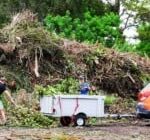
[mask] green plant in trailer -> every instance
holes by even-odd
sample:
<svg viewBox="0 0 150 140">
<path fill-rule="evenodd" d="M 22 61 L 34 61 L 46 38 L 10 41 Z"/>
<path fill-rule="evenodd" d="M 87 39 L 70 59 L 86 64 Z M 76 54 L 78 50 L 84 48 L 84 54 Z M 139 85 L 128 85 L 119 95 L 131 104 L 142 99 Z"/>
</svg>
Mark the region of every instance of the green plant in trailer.
<svg viewBox="0 0 150 140">
<path fill-rule="evenodd" d="M 45 95 L 49 95 L 64 94 L 76 94 L 78 90 L 78 81 L 75 79 L 71 77 L 69 77 L 65 79 L 54 85 L 49 85 L 45 87 L 38 85 L 35 86 L 35 92 L 40 95 L 42 96 Z"/>
</svg>

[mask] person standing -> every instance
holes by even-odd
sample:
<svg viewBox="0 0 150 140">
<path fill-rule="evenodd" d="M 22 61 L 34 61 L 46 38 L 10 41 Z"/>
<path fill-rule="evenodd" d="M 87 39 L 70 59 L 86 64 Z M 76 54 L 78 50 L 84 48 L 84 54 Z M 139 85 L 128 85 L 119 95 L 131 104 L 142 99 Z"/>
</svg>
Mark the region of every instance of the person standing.
<svg viewBox="0 0 150 140">
<path fill-rule="evenodd" d="M 2 94 L 5 94 L 6 95 L 8 100 L 14 105 L 16 106 L 15 102 L 14 102 L 13 98 L 12 98 L 10 93 L 6 86 L 6 85 L 5 81 L 6 82 L 5 78 L 0 78 L 0 118 L 1 116 L 0 121 L 1 119 L 3 125 L 4 124 L 6 123 L 6 119 L 5 112 L 2 100 Z"/>
<path fill-rule="evenodd" d="M 81 76 L 79 80 L 80 86 L 80 94 L 83 95 L 88 95 L 90 90 L 90 84 L 86 81 L 85 81 L 84 77 Z"/>
</svg>

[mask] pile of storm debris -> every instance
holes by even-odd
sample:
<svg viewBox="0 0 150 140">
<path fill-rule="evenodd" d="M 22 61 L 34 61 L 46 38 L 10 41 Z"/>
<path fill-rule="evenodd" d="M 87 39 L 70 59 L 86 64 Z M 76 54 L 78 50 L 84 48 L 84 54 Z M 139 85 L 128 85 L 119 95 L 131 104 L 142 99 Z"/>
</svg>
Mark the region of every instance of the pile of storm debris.
<svg viewBox="0 0 150 140">
<path fill-rule="evenodd" d="M 36 15 L 29 11 L 25 11 L 14 16 L 11 23 L 2 29 L 0 29 L 0 75 L 4 75 L 9 81 L 15 81 L 16 85 L 22 88 L 28 89 L 32 89 L 33 85 L 37 84 L 46 85 L 52 85 L 67 77 L 72 77 L 78 79 L 79 76 L 84 75 L 88 81 L 89 80 L 92 85 L 96 86 L 97 90 L 103 90 L 109 93 L 116 93 L 120 96 L 125 97 L 135 97 L 136 93 L 143 87 L 143 74 L 150 75 L 150 63 L 149 58 L 143 58 L 134 54 L 130 54 L 120 53 L 112 49 L 108 49 L 104 48 L 101 44 L 97 44 L 91 45 L 77 42 L 58 37 L 57 35 L 46 30 L 44 26 L 39 23 Z"/>
</svg>

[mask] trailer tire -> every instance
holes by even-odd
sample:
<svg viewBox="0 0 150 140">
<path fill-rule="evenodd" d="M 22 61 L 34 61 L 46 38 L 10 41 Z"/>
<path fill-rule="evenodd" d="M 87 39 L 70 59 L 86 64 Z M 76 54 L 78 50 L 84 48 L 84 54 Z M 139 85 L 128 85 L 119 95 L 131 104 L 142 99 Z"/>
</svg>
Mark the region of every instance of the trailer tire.
<svg viewBox="0 0 150 140">
<path fill-rule="evenodd" d="M 75 126 L 85 126 L 86 122 L 86 118 L 87 118 L 85 114 L 79 114 L 75 116 L 74 122 Z"/>
<path fill-rule="evenodd" d="M 67 116 L 62 117 L 60 118 L 60 122 L 62 126 L 69 126 L 70 125 L 72 120 L 71 117 Z"/>
</svg>

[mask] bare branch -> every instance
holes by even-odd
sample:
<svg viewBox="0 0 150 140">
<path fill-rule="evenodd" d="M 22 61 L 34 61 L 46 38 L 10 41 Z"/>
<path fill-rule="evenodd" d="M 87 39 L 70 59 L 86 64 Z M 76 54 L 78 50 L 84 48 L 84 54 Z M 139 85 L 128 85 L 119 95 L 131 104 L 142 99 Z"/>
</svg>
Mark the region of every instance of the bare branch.
<svg viewBox="0 0 150 140">
<path fill-rule="evenodd" d="M 39 70 L 38 60 L 37 55 L 37 50 L 36 48 L 35 55 L 35 65 L 34 70 L 36 77 L 40 77 Z"/>
<path fill-rule="evenodd" d="M 124 15 L 126 11 L 125 7 L 120 14 L 120 17 Z"/>
<path fill-rule="evenodd" d="M 125 31 L 123 30 L 127 29 L 131 27 L 138 27 L 138 25 L 136 24 L 132 24 L 128 25 L 120 30 Z"/>
</svg>

